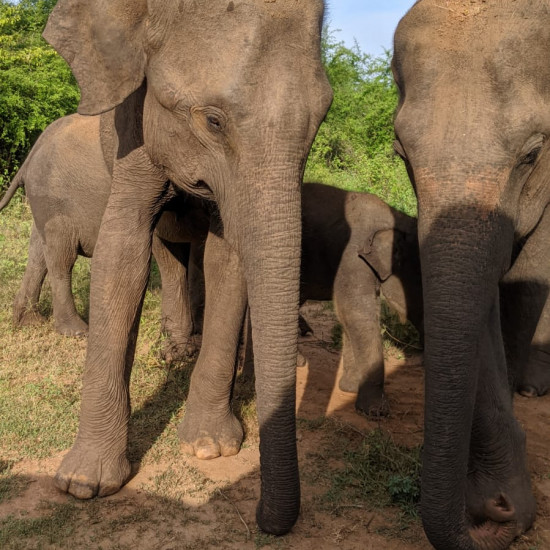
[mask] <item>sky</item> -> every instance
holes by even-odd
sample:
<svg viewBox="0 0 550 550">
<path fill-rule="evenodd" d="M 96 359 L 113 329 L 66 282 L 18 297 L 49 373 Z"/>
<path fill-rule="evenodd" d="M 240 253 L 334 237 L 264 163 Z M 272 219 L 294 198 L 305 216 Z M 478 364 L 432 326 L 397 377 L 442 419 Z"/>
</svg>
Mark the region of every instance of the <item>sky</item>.
<svg viewBox="0 0 550 550">
<path fill-rule="evenodd" d="M 334 32 L 334 39 L 345 42 L 347 46 L 353 46 L 355 38 L 359 44 L 361 51 L 375 56 L 383 53 L 384 49 L 391 49 L 394 31 L 400 19 L 414 3 L 414 0 L 327 0 L 328 9 L 327 20 L 333 32 L 340 28 L 340 32 Z"/>
</svg>

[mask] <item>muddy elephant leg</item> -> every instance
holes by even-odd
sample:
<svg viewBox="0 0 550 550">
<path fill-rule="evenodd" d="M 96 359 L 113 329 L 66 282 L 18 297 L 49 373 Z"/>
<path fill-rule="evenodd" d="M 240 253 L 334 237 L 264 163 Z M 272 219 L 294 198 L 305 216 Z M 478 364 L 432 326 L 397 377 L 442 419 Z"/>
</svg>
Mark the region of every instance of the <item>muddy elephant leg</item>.
<svg viewBox="0 0 550 550">
<path fill-rule="evenodd" d="M 162 330 L 168 337 L 162 351 L 163 356 L 168 362 L 183 359 L 193 354 L 196 350 L 196 344 L 192 341 L 193 323 L 190 306 L 188 276 L 189 255 L 190 243 L 173 243 L 164 240 L 154 233 L 152 250 L 159 268 L 162 284 L 162 299 L 161 304 Z"/>
<path fill-rule="evenodd" d="M 23 277 L 20 288 L 14 300 L 13 309 L 13 323 L 17 326 L 25 326 L 34 325 L 45 321 L 38 311 L 38 306 L 41 289 L 47 270 L 42 241 L 35 224 L 33 222 L 31 233 L 27 265 Z"/>
<path fill-rule="evenodd" d="M 77 313 L 72 292 L 71 283 L 72 270 L 77 258 L 78 243 L 76 237 L 66 239 L 65 235 L 75 235 L 76 231 L 67 226 L 67 221 L 60 218 L 54 218 L 46 223 L 44 229 L 44 251 L 52 293 L 53 314 L 56 331 L 65 336 L 83 336 L 89 331 L 86 323 Z"/>
<path fill-rule="evenodd" d="M 357 392 L 356 409 L 366 414 L 378 416 L 388 414 L 388 405 L 384 392 L 384 361 L 382 343 L 380 332 L 380 307 L 379 286 L 375 276 L 356 254 L 344 254 L 334 283 L 334 302 L 337 315 L 343 326 L 344 335 L 343 358 L 343 374 L 338 385 L 342 391 Z"/>
<path fill-rule="evenodd" d="M 246 306 L 246 286 L 240 262 L 235 252 L 230 248 L 225 240 L 211 231 L 208 236 L 205 249 L 204 266 L 206 293 L 205 313 L 201 351 L 192 375 L 190 388 L 184 418 L 178 429 L 183 451 L 203 459 L 234 455 L 239 451 L 243 436 L 242 427 L 232 411 L 230 402 L 239 338 Z"/>
<path fill-rule="evenodd" d="M 126 481 L 130 473 L 130 465 L 126 455 L 130 409 L 129 382 L 144 295 L 149 275 L 153 227 L 168 187 L 163 176 L 151 164 L 145 152 L 137 148 L 115 164 L 112 190 L 102 222 L 92 263 L 90 326 L 87 357 L 83 377 L 82 398 L 79 429 L 75 443 L 63 460 L 56 475 L 56 483 L 59 488 L 79 498 L 109 495 L 117 491 Z"/>
</svg>

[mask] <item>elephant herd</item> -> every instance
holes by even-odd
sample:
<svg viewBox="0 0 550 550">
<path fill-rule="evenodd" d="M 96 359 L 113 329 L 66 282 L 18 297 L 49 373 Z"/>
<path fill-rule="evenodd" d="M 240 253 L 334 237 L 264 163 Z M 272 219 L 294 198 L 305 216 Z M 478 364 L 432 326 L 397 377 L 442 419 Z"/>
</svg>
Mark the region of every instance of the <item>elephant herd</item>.
<svg viewBox="0 0 550 550">
<path fill-rule="evenodd" d="M 126 455 L 130 401 L 128 385 L 152 253 L 158 263 L 162 281 L 162 320 L 172 354 L 186 353 L 190 336 L 202 327 L 202 343 L 191 381 L 185 416 L 178 430 L 183 449 L 203 459 L 238 453 L 244 433 L 230 406 L 235 360 L 246 306 L 250 312 L 260 436 L 261 497 L 257 510 L 258 525 L 269 534 L 285 534 L 297 521 L 300 505 L 295 419 L 298 308 L 306 299 L 333 300 L 344 329 L 342 390 L 358 392 L 356 407 L 366 413 L 385 414 L 383 359 L 379 339 L 379 292 L 424 333 L 426 381 L 421 513 L 427 538 L 438 550 L 500 550 L 533 525 L 536 509 L 526 462 L 525 435 L 513 412 L 513 391 L 535 397 L 550 388 L 550 259 L 550 139 L 550 3 L 530 0 L 417 0 L 399 24 L 395 34 L 392 69 L 399 92 L 394 148 L 404 161 L 418 200 L 418 222 L 372 196 L 301 181 L 307 155 L 332 98 L 319 49 L 325 2 L 286 0 L 58 0 L 43 35 L 68 62 L 82 90 L 78 113 L 54 122 L 40 137 L 0 204 L 5 206 L 18 186 L 24 185 L 34 217 L 28 264 L 14 307 L 15 323 L 36 322 L 39 290 L 47 271 L 51 282 L 56 330 L 71 336 L 88 330 L 75 311 L 69 275 L 77 254 L 93 254 L 88 343 L 78 435 L 55 476 L 57 487 L 81 499 L 116 493 L 129 477 L 130 465 Z"/>
</svg>

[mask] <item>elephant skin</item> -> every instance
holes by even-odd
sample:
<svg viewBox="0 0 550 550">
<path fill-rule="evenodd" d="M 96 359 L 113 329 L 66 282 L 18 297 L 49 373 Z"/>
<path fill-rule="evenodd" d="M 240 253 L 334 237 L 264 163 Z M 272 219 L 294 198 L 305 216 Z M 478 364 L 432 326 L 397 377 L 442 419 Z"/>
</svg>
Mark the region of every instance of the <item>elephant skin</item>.
<svg viewBox="0 0 550 550">
<path fill-rule="evenodd" d="M 409 319 L 421 332 L 423 312 L 420 268 L 415 219 L 394 209 L 372 194 L 346 191 L 318 183 L 308 183 L 304 185 L 302 200 L 302 247 L 301 304 L 308 300 L 333 300 L 336 314 L 343 327 L 343 348 L 342 352 L 343 374 L 339 382 L 340 390 L 357 393 L 356 408 L 363 413 L 382 416 L 388 412 L 387 401 L 384 394 L 384 362 L 380 323 L 380 291 L 403 321 Z"/>
<path fill-rule="evenodd" d="M 333 97 L 322 64 L 320 46 L 324 1 L 207 0 L 174 2 L 156 0 L 58 0 L 43 35 L 68 62 L 81 88 L 80 114 L 112 113 L 112 130 L 105 140 L 114 154 L 108 160 L 113 166 L 112 190 L 102 220 L 92 263 L 88 351 L 84 373 L 79 431 L 74 446 L 64 458 L 55 478 L 59 488 L 83 499 L 116 492 L 131 475 L 127 452 L 129 397 L 128 384 L 151 254 L 153 229 L 163 207 L 173 197 L 173 187 L 216 201 L 221 218 L 208 236 L 205 253 L 225 258 L 226 269 L 214 270 L 205 265 L 206 301 L 202 348 L 194 370 L 184 418 L 179 433 L 185 448 L 204 458 L 237 452 L 243 431 L 230 407 L 230 391 L 244 296 L 248 295 L 255 349 L 262 490 L 256 517 L 261 528 L 272 534 L 286 533 L 296 521 L 300 499 L 295 427 L 295 370 L 297 349 L 300 249 L 300 189 L 303 169 L 311 144 Z M 208 322 L 208 295 L 220 296 L 209 311 L 225 306 L 221 316 Z"/>
<path fill-rule="evenodd" d="M 537 296 L 534 301 L 525 294 L 514 304 L 508 291 L 529 281 L 529 273 L 521 270 L 522 250 L 541 250 L 534 271 L 536 280 L 549 249 L 539 245 L 547 240 L 541 219 L 549 201 L 550 65 L 547 60 L 550 53 L 550 6 L 545 2 L 522 0 L 495 2 L 456 0 L 443 7 L 433 0 L 418 0 L 396 29 L 392 68 L 401 95 L 395 119 L 396 150 L 404 159 L 418 198 L 418 228 L 424 300 L 426 390 L 425 431 L 422 478 L 422 519 L 427 536 L 434 548 L 447 550 L 504 549 L 534 522 L 535 504 L 526 463 L 525 436 L 513 413 L 512 390 L 518 365 L 509 369 L 508 361 L 528 356 L 538 316 L 530 317 L 528 329 L 514 335 L 514 316 L 527 302 L 536 302 L 541 312 L 549 291 L 546 274 L 531 286 Z M 498 290 L 514 259 L 521 260 L 508 275 L 507 289 Z M 520 383 L 533 386 L 527 379 Z"/>
<path fill-rule="evenodd" d="M 33 324 L 42 320 L 38 310 L 38 302 L 43 281 L 48 272 L 52 291 L 53 314 L 56 331 L 69 337 L 87 334 L 88 326 L 77 314 L 71 288 L 71 274 L 77 255 L 92 256 L 111 188 L 111 179 L 100 138 L 100 116 L 90 117 L 74 114 L 58 120 L 48 126 L 39 138 L 12 182 L 0 209 L 6 205 L 17 187 L 24 186 L 33 216 L 28 262 L 21 286 L 15 298 L 13 312 L 14 324 L 19 326 Z M 209 221 L 208 209 L 204 201 L 182 193 L 167 205 L 154 232 L 153 249 L 160 271 L 163 285 L 162 316 L 163 331 L 168 335 L 164 352 L 166 358 L 175 359 L 190 351 L 192 334 L 200 331 L 200 307 L 191 308 L 187 282 L 187 266 L 197 262 L 201 271 L 202 257 L 190 258 L 191 244 L 195 251 L 200 251 L 208 233 Z M 170 209 L 176 207 L 186 212 L 178 218 Z"/>
</svg>

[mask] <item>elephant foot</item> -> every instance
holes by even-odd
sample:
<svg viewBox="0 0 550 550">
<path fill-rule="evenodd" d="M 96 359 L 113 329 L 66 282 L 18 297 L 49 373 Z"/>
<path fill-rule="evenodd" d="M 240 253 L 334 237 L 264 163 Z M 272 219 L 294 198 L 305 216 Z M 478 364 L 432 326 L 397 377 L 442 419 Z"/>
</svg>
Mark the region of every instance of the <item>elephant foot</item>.
<svg viewBox="0 0 550 550">
<path fill-rule="evenodd" d="M 540 384 L 534 385 L 527 383 L 518 385 L 517 392 L 521 395 L 525 397 L 531 398 L 543 396 L 547 393 L 549 388 L 547 384 Z"/>
<path fill-rule="evenodd" d="M 237 418 L 230 412 L 220 416 L 202 413 L 198 415 L 187 409 L 184 418 L 178 428 L 178 434 L 180 439 L 182 451 L 189 455 L 205 460 L 216 458 L 220 456 L 226 457 L 235 455 L 239 452 L 244 435 L 242 427 Z"/>
<path fill-rule="evenodd" d="M 550 352 L 545 348 L 532 345 L 530 352 L 529 360 L 520 373 L 516 382 L 516 391 L 526 397 L 537 397 L 545 395 L 550 389 Z"/>
<path fill-rule="evenodd" d="M 55 484 L 61 491 L 69 493 L 78 499 L 88 499 L 98 496 L 106 496 L 116 493 L 126 482 L 130 478 L 131 469 L 130 464 L 124 453 L 114 458 L 95 449 L 91 451 L 90 447 L 83 448 L 76 443 L 63 460 L 55 476 Z"/>
<path fill-rule="evenodd" d="M 199 338 L 197 336 L 193 336 L 186 339 L 182 342 L 177 342 L 170 339 L 166 339 L 163 344 L 160 353 L 163 360 L 169 364 L 177 362 L 189 360 L 199 352 L 200 346 Z"/>
<path fill-rule="evenodd" d="M 64 336 L 73 337 L 85 337 L 88 333 L 88 324 L 79 317 L 77 317 L 66 321 L 56 321 L 55 326 L 56 331 L 60 334 Z"/>
<path fill-rule="evenodd" d="M 46 322 L 46 318 L 40 314 L 37 310 L 32 309 L 30 310 L 25 310 L 21 312 L 14 312 L 14 325 L 19 327 L 36 326 L 42 324 Z"/>
</svg>

